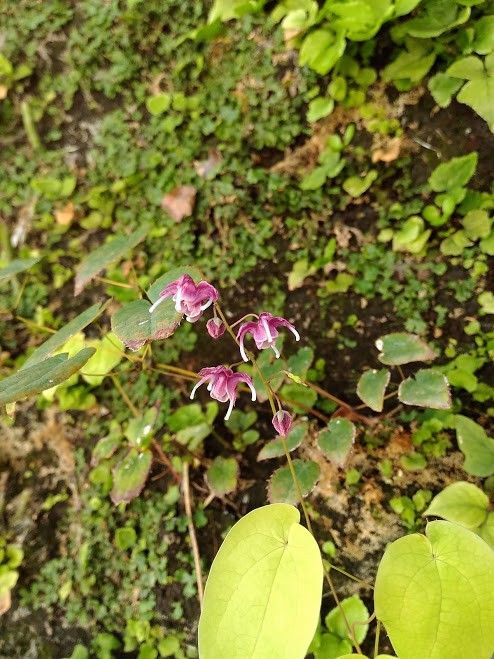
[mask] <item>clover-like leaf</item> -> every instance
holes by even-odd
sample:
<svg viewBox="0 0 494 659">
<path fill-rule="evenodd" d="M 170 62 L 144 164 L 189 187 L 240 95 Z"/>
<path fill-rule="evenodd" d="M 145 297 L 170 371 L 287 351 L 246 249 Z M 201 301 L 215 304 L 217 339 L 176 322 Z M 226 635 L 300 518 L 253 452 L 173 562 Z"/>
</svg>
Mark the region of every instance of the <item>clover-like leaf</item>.
<svg viewBox="0 0 494 659">
<path fill-rule="evenodd" d="M 405 379 L 400 385 L 398 391 L 398 397 L 401 402 L 408 405 L 413 405 L 435 409 L 451 409 L 451 397 L 449 383 L 446 376 L 442 373 L 434 369 L 421 369 L 412 377 Z"/>
<path fill-rule="evenodd" d="M 75 373 L 80 370 L 94 353 L 94 348 L 84 348 L 69 358 L 67 353 L 62 353 L 49 358 L 41 362 L 20 370 L 16 373 L 0 381 L 0 405 L 10 403 L 41 392 L 62 383 Z"/>
<path fill-rule="evenodd" d="M 294 425 L 286 436 L 285 441 L 289 453 L 299 447 L 307 433 L 308 429 L 308 422 L 299 422 L 294 424 Z M 262 448 L 257 457 L 258 461 L 279 457 L 284 455 L 284 445 L 282 439 L 279 437 L 270 441 Z"/>
<path fill-rule="evenodd" d="M 17 259 L 13 260 L 6 266 L 0 269 L 0 282 L 9 279 L 14 276 L 29 269 L 41 259 L 38 257 L 32 257 L 34 258 L 21 259 Z"/>
<path fill-rule="evenodd" d="M 455 420 L 455 424 L 458 446 L 465 456 L 464 469 L 470 474 L 476 476 L 485 477 L 494 473 L 494 439 L 490 438 L 482 427 L 472 420 L 462 415 L 456 415 Z"/>
<path fill-rule="evenodd" d="M 279 657 L 285 659 L 299 659 L 305 655 L 317 627 L 321 600 L 323 570 L 319 549 L 313 537 L 299 522 L 299 513 L 294 507 L 284 504 L 273 504 L 252 511 L 235 524 L 226 537 L 215 558 L 207 580 L 199 626 L 199 656 L 203 659 L 272 659 Z"/>
<path fill-rule="evenodd" d="M 294 482 L 290 468 L 287 466 L 277 469 L 272 475 L 268 485 L 268 497 L 271 502 L 276 503 L 297 503 L 299 499 L 297 486 Z M 318 464 L 313 461 L 309 461 L 297 459 L 293 461 L 295 474 L 301 489 L 302 496 L 307 496 L 316 484 L 320 476 L 320 468 Z"/>
<path fill-rule="evenodd" d="M 121 461 L 117 463 L 113 470 L 113 486 L 110 495 L 112 502 L 116 505 L 122 502 L 129 502 L 141 493 L 146 481 L 152 464 L 152 454 L 150 450 L 140 451 L 133 447 Z"/>
<path fill-rule="evenodd" d="M 75 285 L 74 293 L 77 295 L 81 292 L 87 283 L 111 263 L 120 259 L 129 251 L 142 241 L 146 236 L 149 231 L 149 225 L 144 224 L 127 236 L 116 236 L 93 251 L 80 262 L 76 270 Z"/>
<path fill-rule="evenodd" d="M 52 335 L 32 353 L 23 365 L 23 368 L 39 363 L 56 352 L 60 348 L 73 336 L 82 330 L 97 318 L 102 312 L 104 308 L 103 304 L 97 304 L 93 305 L 74 318 Z"/>
<path fill-rule="evenodd" d="M 433 498 L 429 506 L 422 515 L 426 516 L 433 515 L 448 520 L 446 521 L 456 522 L 469 529 L 474 530 L 481 526 L 486 520 L 489 508 L 489 498 L 482 490 L 472 483 L 461 481 L 450 485 Z"/>
<path fill-rule="evenodd" d="M 356 436 L 356 428 L 354 424 L 346 418 L 338 417 L 330 421 L 325 429 L 321 430 L 318 435 L 318 446 L 330 460 L 334 462 L 339 466 L 343 466 L 348 456 Z"/>
<path fill-rule="evenodd" d="M 376 340 L 375 344 L 380 353 L 377 358 L 383 363 L 387 365 L 401 365 L 418 361 L 431 361 L 437 356 L 427 343 L 422 340 L 419 336 L 412 334 L 398 332 L 385 335 Z"/>
<path fill-rule="evenodd" d="M 383 408 L 385 390 L 389 383 L 390 379 L 390 372 L 386 369 L 377 370 L 372 369 L 363 373 L 360 378 L 357 385 L 357 394 L 364 403 L 373 410 L 377 412 L 381 412 Z"/>
<path fill-rule="evenodd" d="M 384 625 L 399 659 L 416 659 L 421 656 L 431 659 L 490 659 L 494 646 L 494 553 L 488 545 L 474 533 L 457 524 L 445 521 L 435 521 L 428 524 L 425 535 L 415 534 L 403 537 L 388 545 L 378 569 L 374 594 L 376 616 Z"/>
<path fill-rule="evenodd" d="M 206 472 L 206 479 L 213 493 L 219 497 L 234 491 L 237 485 L 238 471 L 238 462 L 233 458 L 224 458 L 218 455 L 214 460 Z"/>
</svg>

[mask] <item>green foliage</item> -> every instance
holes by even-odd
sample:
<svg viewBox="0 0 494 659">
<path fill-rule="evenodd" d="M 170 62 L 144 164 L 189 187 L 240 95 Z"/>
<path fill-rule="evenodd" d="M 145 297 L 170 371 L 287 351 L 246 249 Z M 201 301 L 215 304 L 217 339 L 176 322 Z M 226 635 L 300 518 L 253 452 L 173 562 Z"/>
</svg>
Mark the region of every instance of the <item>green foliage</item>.
<svg viewBox="0 0 494 659">
<path fill-rule="evenodd" d="M 323 574 L 319 548 L 310 533 L 298 523 L 299 515 L 297 509 L 285 504 L 273 504 L 253 511 L 241 519 L 229 532 L 215 558 L 206 585 L 204 603 L 199 624 L 199 653 L 204 659 L 230 657 L 234 648 L 238 648 L 244 658 L 280 656 L 296 659 L 304 655 L 314 634 L 319 614 Z M 296 606 L 287 608 L 284 604 L 296 601 Z M 245 573 L 249 573 L 249 579 L 245 579 Z"/>
<path fill-rule="evenodd" d="M 378 356 L 378 360 L 387 365 L 401 365 L 418 361 L 430 361 L 436 357 L 434 351 L 419 337 L 415 335 L 397 332 L 383 336 L 376 341 L 376 346 L 380 353 Z"/>
<path fill-rule="evenodd" d="M 403 659 L 414 658 L 418 656 L 475 659 L 489 656 L 494 644 L 494 553 L 476 534 L 458 525 L 443 520 L 428 524 L 425 536 L 417 534 L 398 539 L 388 546 L 378 569 L 374 598 L 377 617 L 384 625 L 396 652 Z M 454 607 L 443 608 L 445 601 L 454 601 Z M 485 632 L 478 634 L 479 624 Z"/>
<path fill-rule="evenodd" d="M 4 267 L 0 269 L 0 282 L 7 280 L 19 274 L 28 270 L 39 261 L 39 257 L 34 257 L 26 259 L 14 259 Z"/>
<path fill-rule="evenodd" d="M 465 457 L 464 470 L 473 475 L 482 477 L 489 476 L 494 473 L 494 440 L 488 436 L 484 429 L 477 423 L 465 416 L 461 415 L 456 415 L 455 424 L 458 445 Z"/>
<path fill-rule="evenodd" d="M 298 448 L 302 443 L 307 435 L 308 429 L 308 423 L 302 421 L 294 424 L 284 440 L 281 438 L 277 438 L 266 443 L 260 451 L 257 457 L 258 461 L 280 457 L 285 454 L 285 444 L 289 452 L 290 452 Z"/>
<path fill-rule="evenodd" d="M 278 468 L 272 475 L 269 481 L 268 488 L 268 497 L 271 503 L 277 503 L 296 504 L 299 500 L 299 493 L 290 468 L 287 466 Z M 295 475 L 300 487 L 302 496 L 307 496 L 313 489 L 320 477 L 320 468 L 316 461 L 297 459 L 292 462 Z"/>
<path fill-rule="evenodd" d="M 341 467 L 344 465 L 354 442 L 356 434 L 356 427 L 352 422 L 345 418 L 337 418 L 331 420 L 326 429 L 321 430 L 318 435 L 318 446 L 327 457 L 336 464 Z"/>
<path fill-rule="evenodd" d="M 398 397 L 401 402 L 406 404 L 437 409 L 451 409 L 451 399 L 448 380 L 441 372 L 433 369 L 419 369 L 414 377 L 408 378 L 401 382 L 398 391 Z"/>
<path fill-rule="evenodd" d="M 8 543 L 4 536 L 0 534 L 0 602 L 1 608 L 9 609 L 9 603 L 6 607 L 6 602 L 10 603 L 10 592 L 16 585 L 19 575 L 18 569 L 22 563 L 24 556 L 23 550 L 17 545 Z"/>
<path fill-rule="evenodd" d="M 383 410 L 384 394 L 390 380 L 390 371 L 385 369 L 376 370 L 372 369 L 362 374 L 357 384 L 357 393 L 361 400 L 373 410 L 379 412 Z"/>
<path fill-rule="evenodd" d="M 224 458 L 219 455 L 208 468 L 206 475 L 208 484 L 212 491 L 217 496 L 222 496 L 232 492 L 236 489 L 238 474 L 238 464 L 234 458 Z"/>
</svg>

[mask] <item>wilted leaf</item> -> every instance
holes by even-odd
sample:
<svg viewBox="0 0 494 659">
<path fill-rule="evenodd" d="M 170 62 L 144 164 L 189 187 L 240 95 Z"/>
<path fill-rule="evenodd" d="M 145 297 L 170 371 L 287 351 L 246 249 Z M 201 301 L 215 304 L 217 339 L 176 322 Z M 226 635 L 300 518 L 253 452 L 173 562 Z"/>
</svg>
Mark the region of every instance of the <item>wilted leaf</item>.
<svg viewBox="0 0 494 659">
<path fill-rule="evenodd" d="M 386 369 L 377 370 L 372 369 L 363 373 L 360 378 L 357 385 L 357 394 L 366 405 L 376 412 L 381 412 L 383 408 L 385 390 L 389 383 L 390 379 L 390 371 Z"/>
<path fill-rule="evenodd" d="M 297 487 L 293 480 L 291 472 L 288 466 L 277 469 L 272 475 L 268 485 L 268 497 L 271 502 L 276 503 L 289 503 L 296 504 L 299 500 Z M 312 461 L 306 461 L 297 459 L 293 461 L 293 465 L 297 479 L 300 485 L 301 492 L 304 497 L 308 495 L 318 481 L 320 474 L 320 468 L 318 464 Z"/>
<path fill-rule="evenodd" d="M 161 206 L 170 216 L 175 222 L 180 222 L 183 218 L 188 217 L 192 214 L 195 202 L 196 194 L 196 189 L 190 185 L 185 185 L 183 186 L 178 186 L 164 196 L 161 202 Z"/>
<path fill-rule="evenodd" d="M 297 422 L 291 429 L 285 438 L 285 442 L 289 453 L 300 446 L 308 430 L 308 422 Z M 277 457 L 284 455 L 284 447 L 282 439 L 279 437 L 270 441 L 262 448 L 257 457 L 257 460 L 260 461 Z"/>
<path fill-rule="evenodd" d="M 378 359 L 383 363 L 387 365 L 401 365 L 417 361 L 429 361 L 434 359 L 436 355 L 432 349 L 417 335 L 397 332 L 385 335 L 376 340 L 375 346 L 380 352 Z"/>
<path fill-rule="evenodd" d="M 68 202 L 63 208 L 56 209 L 54 213 L 56 222 L 62 226 L 69 226 L 73 219 L 75 214 L 75 210 L 73 202 Z"/>
<path fill-rule="evenodd" d="M 213 562 L 205 588 L 204 603 L 199 624 L 199 656 L 203 659 L 232 659 L 238 657 L 244 659 L 300 659 L 304 657 L 316 630 L 320 609 L 323 573 L 319 549 L 313 537 L 299 522 L 299 513 L 294 507 L 282 504 L 275 504 L 254 510 L 241 519 L 229 532 Z"/>
<path fill-rule="evenodd" d="M 113 470 L 113 486 L 110 495 L 112 501 L 116 505 L 122 502 L 128 502 L 140 494 L 144 486 L 150 470 L 152 462 L 152 455 L 151 450 L 139 451 L 133 447 L 124 459 L 116 465 Z"/>
<path fill-rule="evenodd" d="M 218 455 L 214 460 L 206 472 L 206 476 L 209 486 L 215 495 L 220 496 L 233 492 L 236 488 L 238 475 L 238 466 L 237 461 L 233 458 L 224 458 Z"/>
<path fill-rule="evenodd" d="M 53 387 L 65 381 L 82 367 L 94 353 L 94 348 L 83 348 L 75 356 L 68 358 L 67 353 L 56 355 L 41 362 L 20 370 L 16 373 L 0 381 L 0 406 L 36 394 Z"/>
<path fill-rule="evenodd" d="M 400 385 L 398 391 L 398 397 L 401 402 L 408 405 L 413 405 L 436 409 L 451 409 L 451 398 L 448 380 L 444 374 L 439 371 L 432 369 L 421 369 L 412 377 L 405 379 Z"/>
<path fill-rule="evenodd" d="M 8 279 L 24 271 L 29 269 L 41 259 L 38 257 L 32 257 L 34 258 L 22 259 L 17 259 L 13 260 L 5 267 L 0 269 L 0 282 Z"/>
<path fill-rule="evenodd" d="M 321 430 L 318 435 L 318 446 L 328 458 L 339 466 L 343 466 L 347 458 L 356 436 L 356 429 L 353 423 L 345 418 L 338 417 L 330 421 L 326 429 Z"/>
<path fill-rule="evenodd" d="M 146 236 L 149 230 L 149 225 L 144 224 L 128 236 L 118 236 L 113 238 L 96 249 L 81 261 L 77 267 L 75 281 L 75 295 L 78 295 L 89 281 L 108 266 L 112 262 L 120 259 L 129 251 L 142 241 Z"/>
</svg>

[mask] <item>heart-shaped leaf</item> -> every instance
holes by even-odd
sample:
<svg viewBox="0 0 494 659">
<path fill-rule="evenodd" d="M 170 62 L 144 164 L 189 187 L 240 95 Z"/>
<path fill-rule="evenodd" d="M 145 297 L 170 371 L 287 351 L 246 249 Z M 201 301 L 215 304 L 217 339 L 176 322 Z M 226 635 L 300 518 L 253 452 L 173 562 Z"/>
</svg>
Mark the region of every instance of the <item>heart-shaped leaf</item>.
<svg viewBox="0 0 494 659">
<path fill-rule="evenodd" d="M 129 251 L 142 241 L 146 236 L 150 228 L 148 224 L 144 224 L 128 236 L 116 236 L 93 251 L 80 262 L 76 270 L 75 285 L 74 295 L 78 295 L 83 289 L 88 282 L 111 263 L 120 259 Z"/>
<path fill-rule="evenodd" d="M 436 355 L 432 349 L 417 335 L 398 332 L 385 335 L 376 340 L 375 345 L 380 352 L 378 359 L 383 363 L 387 365 L 401 365 L 417 361 L 429 361 L 434 359 Z"/>
<path fill-rule="evenodd" d="M 285 659 L 299 659 L 304 656 L 316 630 L 319 617 L 323 576 L 321 556 L 316 542 L 311 534 L 299 524 L 299 514 L 295 507 L 284 504 L 274 504 L 257 509 L 246 515 L 230 530 L 213 562 L 205 589 L 204 602 L 199 624 L 199 656 L 203 659 L 272 659 L 279 657 Z"/>
<path fill-rule="evenodd" d="M 494 440 L 488 436 L 485 431 L 480 425 L 468 418 L 462 415 L 456 415 L 455 420 L 455 424 L 458 446 L 465 456 L 465 461 L 463 466 L 466 472 L 475 476 L 485 477 L 494 473 Z"/>
<path fill-rule="evenodd" d="M 96 319 L 102 312 L 105 307 L 101 304 L 95 304 L 71 320 L 36 349 L 24 363 L 23 368 L 37 364 L 53 354 L 58 349 L 64 345 L 71 337 L 79 332 Z"/>
<path fill-rule="evenodd" d="M 293 479 L 291 471 L 288 466 L 277 469 L 274 473 L 269 481 L 268 490 L 268 497 L 271 502 L 276 503 L 289 503 L 296 504 L 299 500 L 297 487 Z M 320 473 L 320 468 L 318 464 L 312 461 L 308 461 L 297 459 L 293 461 L 295 474 L 301 489 L 302 496 L 307 496 L 319 479 Z"/>
<path fill-rule="evenodd" d="M 457 524 L 444 521 L 437 521 L 427 524 L 426 535 L 416 534 L 403 537 L 388 545 L 378 569 L 374 594 L 376 616 L 381 620 L 400 659 L 416 659 L 420 657 L 431 659 L 490 659 L 494 646 L 494 553 L 486 543 L 474 533 Z"/>
<path fill-rule="evenodd" d="M 413 405 L 436 409 L 451 409 L 451 398 L 448 380 L 445 375 L 439 371 L 432 369 L 421 369 L 412 377 L 406 379 L 400 384 L 398 392 L 398 397 L 401 402 L 408 405 Z"/>
<path fill-rule="evenodd" d="M 238 469 L 237 461 L 233 458 L 224 458 L 220 456 L 215 458 L 213 462 L 208 469 L 206 473 L 207 482 L 213 493 L 219 497 L 234 491 L 237 485 Z"/>
<path fill-rule="evenodd" d="M 377 370 L 371 369 L 362 374 L 357 385 L 357 394 L 366 405 L 376 412 L 381 412 L 383 408 L 385 390 L 389 383 L 390 379 L 390 372 L 386 369 Z"/>
<path fill-rule="evenodd" d="M 343 466 L 346 460 L 355 439 L 356 433 L 356 428 L 354 424 L 346 418 L 338 417 L 330 421 L 326 429 L 319 432 L 318 437 L 318 446 L 330 460 L 334 462 L 339 466 Z"/>
<path fill-rule="evenodd" d="M 366 637 L 369 626 L 367 622 L 370 616 L 368 609 L 357 594 L 342 600 L 339 606 L 332 609 L 327 615 L 325 619 L 325 623 L 328 629 L 342 639 L 353 640 L 349 635 L 347 623 L 353 631 L 355 639 L 360 645 Z"/>
<path fill-rule="evenodd" d="M 308 422 L 302 422 L 294 424 L 294 425 L 286 436 L 285 440 L 289 453 L 299 447 L 308 431 Z M 277 438 L 267 443 L 261 450 L 257 456 L 257 460 L 260 461 L 277 457 L 284 455 L 284 446 L 281 438 Z"/>
<path fill-rule="evenodd" d="M 452 522 L 458 523 L 471 530 L 475 530 L 485 522 L 489 508 L 489 498 L 482 490 L 472 483 L 464 482 L 457 482 L 448 486 L 433 499 L 427 509 L 423 514 L 424 516 L 431 515 L 437 516 Z"/>
<path fill-rule="evenodd" d="M 34 258 L 22 259 L 17 259 L 13 260 L 5 267 L 0 269 L 0 282 L 9 279 L 14 276 L 30 268 L 40 260 L 39 257 L 32 257 Z"/>
<path fill-rule="evenodd" d="M 67 353 L 58 354 L 43 361 L 23 369 L 1 381 L 0 386 L 0 405 L 10 403 L 41 392 L 51 388 L 67 380 L 70 376 L 79 371 L 94 353 L 94 348 L 84 348 L 75 355 L 69 358 Z"/>
<path fill-rule="evenodd" d="M 152 454 L 150 450 L 140 451 L 133 447 L 121 461 L 117 463 L 113 470 L 113 486 L 110 495 L 112 502 L 116 505 L 122 502 L 129 502 L 140 494 L 144 486 L 150 470 L 152 462 Z"/>
</svg>

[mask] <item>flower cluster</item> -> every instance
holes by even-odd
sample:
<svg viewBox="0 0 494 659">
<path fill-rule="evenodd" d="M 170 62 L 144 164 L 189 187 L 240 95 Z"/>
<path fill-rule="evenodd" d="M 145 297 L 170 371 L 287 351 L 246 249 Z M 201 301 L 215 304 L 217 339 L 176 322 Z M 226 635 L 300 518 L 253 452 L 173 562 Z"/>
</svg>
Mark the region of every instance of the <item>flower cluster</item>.
<svg viewBox="0 0 494 659">
<path fill-rule="evenodd" d="M 200 319 L 206 309 L 219 300 L 218 290 L 206 281 L 195 283 L 191 276 L 185 274 L 167 285 L 160 293 L 158 298 L 149 309 L 150 314 L 165 300 L 172 298 L 177 312 L 185 315 L 186 320 L 193 323 Z M 201 369 L 199 373 L 200 379 L 191 391 L 190 398 L 193 399 L 198 388 L 208 382 L 207 388 L 212 398 L 221 402 L 230 402 L 224 420 L 229 419 L 238 395 L 237 388 L 242 383 L 251 389 L 252 401 L 256 401 L 256 393 L 251 377 L 245 373 L 237 372 L 223 365 Z M 277 359 L 281 356 L 275 341 L 279 335 L 278 329 L 282 327 L 287 328 L 294 336 L 296 341 L 300 341 L 300 335 L 292 324 L 285 319 L 263 311 L 259 316 L 251 314 L 257 320 L 241 323 L 236 336 L 242 360 L 248 362 L 249 358 L 246 352 L 244 343 L 248 334 L 252 337 L 258 350 L 272 349 Z M 291 428 L 293 418 L 287 411 L 280 409 L 273 417 L 272 424 L 278 434 L 284 438 Z M 216 340 L 225 333 L 226 327 L 224 322 L 217 316 L 215 307 L 214 316 L 206 322 L 207 333 Z"/>
</svg>

